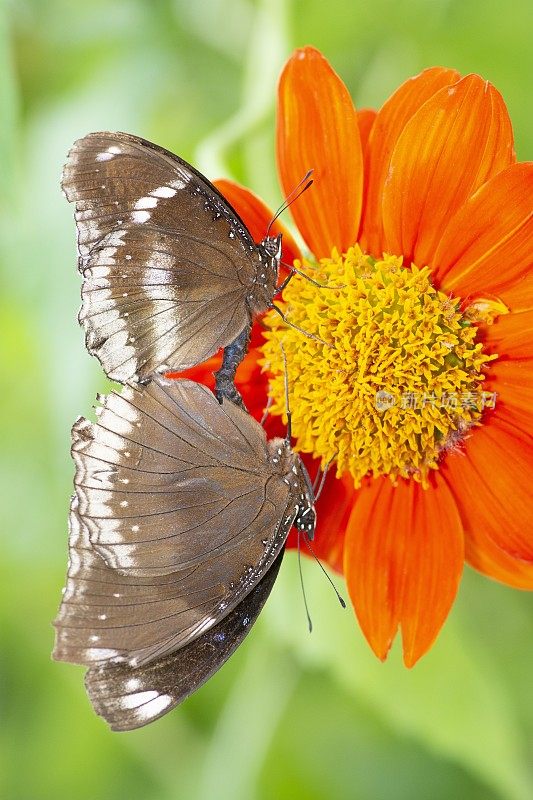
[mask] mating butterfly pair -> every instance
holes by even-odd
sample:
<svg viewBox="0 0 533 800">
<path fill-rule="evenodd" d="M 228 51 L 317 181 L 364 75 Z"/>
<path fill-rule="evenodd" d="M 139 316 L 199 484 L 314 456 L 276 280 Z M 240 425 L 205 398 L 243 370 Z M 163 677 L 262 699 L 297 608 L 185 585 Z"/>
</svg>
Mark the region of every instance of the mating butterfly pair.
<svg viewBox="0 0 533 800">
<path fill-rule="evenodd" d="M 85 683 L 95 709 L 118 731 L 139 727 L 161 716 L 194 691 L 223 664 L 247 634 L 273 586 L 291 525 L 314 537 L 314 494 L 306 469 L 286 438 L 267 441 L 263 428 L 242 409 L 233 383 L 236 367 L 246 351 L 253 315 L 272 307 L 278 276 L 282 237 L 268 237 L 256 245 L 242 220 L 212 184 L 184 161 L 153 144 L 126 134 L 99 133 L 86 136 L 73 146 L 64 171 L 63 190 L 76 207 L 79 265 L 83 280 L 80 322 L 85 326 L 87 349 L 98 357 L 108 377 L 125 384 L 122 391 L 100 399 L 96 424 L 80 417 L 72 429 L 72 452 L 76 467 L 70 517 L 68 580 L 57 619 L 54 659 L 89 665 Z M 207 388 L 188 380 L 168 381 L 158 373 L 185 369 L 204 360 L 225 347 L 221 370 L 217 375 L 217 400 Z"/>
</svg>

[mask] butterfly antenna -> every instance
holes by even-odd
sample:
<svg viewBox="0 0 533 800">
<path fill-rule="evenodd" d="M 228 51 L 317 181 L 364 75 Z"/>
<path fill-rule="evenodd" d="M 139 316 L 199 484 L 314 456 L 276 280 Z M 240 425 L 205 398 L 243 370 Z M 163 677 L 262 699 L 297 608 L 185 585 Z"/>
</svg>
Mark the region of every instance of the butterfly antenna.
<svg viewBox="0 0 533 800">
<path fill-rule="evenodd" d="M 267 239 L 273 224 L 284 211 L 296 200 L 312 185 L 313 181 L 310 176 L 313 174 L 313 169 L 310 169 L 293 190 L 287 196 L 281 205 L 276 211 L 267 228 L 266 237 Z M 299 188 L 304 184 L 303 188 Z"/>
<path fill-rule="evenodd" d="M 312 630 L 312 623 L 307 602 L 304 584 L 303 577 L 301 562 L 301 558 L 300 537 L 301 533 L 299 529 L 297 531 L 297 540 L 298 562 L 300 580 L 305 610 L 306 613 L 309 631 L 311 634 Z"/>
<path fill-rule="evenodd" d="M 312 487 L 313 491 L 313 497 L 316 498 L 316 492 L 318 484 L 321 483 L 321 479 L 322 473 L 321 467 L 319 467 L 315 476 Z"/>
<path fill-rule="evenodd" d="M 312 547 L 305 531 L 303 533 L 304 541 L 307 547 L 315 560 L 331 585 L 336 594 L 341 606 L 346 609 L 346 602 L 340 594 L 334 584 L 332 580 L 316 555 Z M 298 531 L 298 551 L 299 549 L 299 537 L 300 531 Z"/>
<path fill-rule="evenodd" d="M 286 353 L 282 342 L 280 342 L 280 346 L 284 365 L 284 379 L 285 397 L 285 401 L 287 420 L 287 430 L 285 440 L 287 444 L 290 444 L 290 440 L 292 436 L 292 419 L 289 400 L 289 388 L 288 369 Z"/>
<path fill-rule="evenodd" d="M 320 496 L 324 487 L 329 468 L 333 459 L 330 459 L 326 464 L 321 476 L 319 484 L 318 481 L 318 475 L 320 474 L 320 470 L 318 471 L 316 480 L 314 486 L 313 484 L 314 502 L 316 503 Z M 318 482 L 318 490 L 316 488 Z"/>
</svg>

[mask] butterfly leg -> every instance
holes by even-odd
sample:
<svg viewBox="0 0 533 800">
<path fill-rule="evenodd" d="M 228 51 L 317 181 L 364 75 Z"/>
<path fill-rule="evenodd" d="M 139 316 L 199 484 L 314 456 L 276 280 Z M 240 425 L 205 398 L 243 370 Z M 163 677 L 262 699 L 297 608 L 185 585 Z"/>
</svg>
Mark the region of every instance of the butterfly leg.
<svg viewBox="0 0 533 800">
<path fill-rule="evenodd" d="M 281 294 L 288 284 L 292 278 L 296 273 L 295 269 L 291 267 L 288 275 L 279 286 L 276 287 L 275 296 Z"/>
<path fill-rule="evenodd" d="M 318 288 L 325 289 L 341 289 L 346 288 L 346 284 L 323 284 L 315 280 L 306 273 L 293 266 L 281 262 L 283 265 L 288 267 L 289 271 L 288 275 L 279 286 L 276 287 L 275 296 L 281 294 L 288 284 L 294 275 L 298 275 Z"/>
<path fill-rule="evenodd" d="M 330 348 L 333 346 L 314 334 L 310 332 L 306 331 L 293 323 L 289 321 L 283 312 L 275 303 L 271 303 L 269 308 L 275 311 L 282 319 L 285 323 L 287 325 L 298 331 L 308 338 L 312 339 Z"/>
<path fill-rule="evenodd" d="M 234 383 L 235 379 L 236 370 L 246 354 L 250 340 L 251 326 L 251 320 L 232 343 L 227 346 L 224 350 L 222 364 L 220 368 L 215 374 L 215 394 L 220 403 L 226 398 L 246 411 L 247 410 L 240 394 L 236 388 Z"/>
</svg>

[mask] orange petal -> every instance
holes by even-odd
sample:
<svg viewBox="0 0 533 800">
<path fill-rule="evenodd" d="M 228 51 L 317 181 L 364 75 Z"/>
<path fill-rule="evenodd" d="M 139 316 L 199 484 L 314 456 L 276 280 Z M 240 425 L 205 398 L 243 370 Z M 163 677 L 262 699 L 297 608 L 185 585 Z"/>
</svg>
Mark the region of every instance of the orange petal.
<svg viewBox="0 0 533 800">
<path fill-rule="evenodd" d="M 531 435 L 533 428 L 533 362 L 529 360 L 514 360 L 498 360 L 491 364 L 484 387 L 489 392 L 496 392 L 496 401 L 495 410 L 490 414 L 496 418 L 506 420 L 520 430 L 526 436 Z"/>
<path fill-rule="evenodd" d="M 519 281 L 526 275 L 532 263 L 531 245 L 533 230 L 532 198 L 533 194 L 533 162 L 512 164 L 482 186 L 459 210 L 449 222 L 437 247 L 436 253 L 430 261 L 443 290 L 462 295 L 479 292 L 497 293 L 500 288 Z"/>
<path fill-rule="evenodd" d="M 326 479 L 326 481 L 316 507 L 317 513 L 317 528 L 313 544 L 313 548 L 317 556 L 325 561 L 338 572 L 342 573 L 343 567 L 344 545 L 346 530 L 349 518 L 352 511 L 355 495 L 353 480 L 349 475 L 336 479 L 333 467 Z"/>
<path fill-rule="evenodd" d="M 363 153 L 365 154 L 368 144 L 370 133 L 375 119 L 378 113 L 373 109 L 359 109 L 357 112 L 357 117 L 360 136 Z"/>
<path fill-rule="evenodd" d="M 533 562 L 533 510 L 531 502 L 531 476 L 533 468 L 532 448 L 513 426 L 492 413 L 486 424 L 474 431 L 464 444 L 464 452 L 448 454 L 442 466 L 443 475 L 452 489 L 461 513 L 465 530 L 473 537 L 486 537 L 512 558 Z"/>
<path fill-rule="evenodd" d="M 248 353 L 239 366 L 237 370 L 235 383 L 241 394 L 249 412 L 256 419 L 261 420 L 267 401 L 267 375 L 262 372 L 258 362 L 261 356 L 259 348 L 264 341 L 260 323 L 256 322 L 252 327 L 251 338 Z M 214 374 L 220 367 L 222 358 L 222 351 L 205 362 L 182 372 L 168 372 L 164 376 L 171 379 L 188 378 L 204 384 L 213 390 L 215 385 Z M 265 424 L 268 436 L 285 435 L 285 429 L 276 417 L 269 416 Z"/>
<path fill-rule="evenodd" d="M 401 564 L 395 569 L 394 559 L 396 534 L 391 523 L 392 514 L 398 513 L 394 502 L 400 498 L 400 494 L 390 496 L 389 480 L 382 478 L 375 480 L 367 480 L 356 494 L 354 509 L 349 520 L 345 540 L 343 569 L 350 597 L 361 628 L 374 653 L 382 660 L 386 658 L 399 625 L 398 596 L 400 589 Z"/>
<path fill-rule="evenodd" d="M 533 309 L 533 273 L 531 270 L 528 274 L 522 277 L 515 283 L 499 291 L 498 296 L 510 310 L 518 312 Z"/>
<path fill-rule="evenodd" d="M 363 109 L 357 111 L 357 115 L 360 134 L 364 165 L 363 188 L 363 214 L 364 212 L 364 199 L 368 192 L 370 159 L 369 140 L 372 128 L 378 112 L 371 109 Z M 358 238 L 360 239 L 361 233 Z"/>
<path fill-rule="evenodd" d="M 443 462 L 442 472 L 455 494 L 465 526 L 465 557 L 469 564 L 482 573 L 507 585 L 521 589 L 533 589 L 533 562 L 515 558 L 497 546 L 487 533 L 483 524 L 476 517 L 472 519 L 472 510 L 468 501 L 464 504 L 465 500 L 454 486 L 454 479 L 447 462 Z M 509 366 L 519 366 L 511 363 Z M 493 416 L 498 416 L 496 411 Z M 498 404 L 498 410 L 502 407 Z"/>
<path fill-rule="evenodd" d="M 518 589 L 533 589 L 533 563 L 513 558 L 495 545 L 495 544 L 478 525 L 469 530 L 465 531 L 465 558 L 470 565 L 480 572 L 500 582 Z M 453 485 L 449 488 L 453 490 Z"/>
<path fill-rule="evenodd" d="M 391 156 L 399 136 L 408 121 L 419 108 L 442 87 L 455 83 L 461 77 L 455 70 L 436 67 L 426 70 L 402 84 L 386 102 L 378 113 L 372 129 L 368 144 L 368 151 L 365 155 L 365 197 L 360 241 L 363 248 L 377 257 L 381 257 L 383 250 L 382 196 Z"/>
<path fill-rule="evenodd" d="M 363 158 L 357 116 L 349 93 L 342 81 L 319 51 L 311 47 L 296 50 L 284 68 L 279 81 L 277 119 L 277 155 L 280 180 L 285 194 L 291 192 L 309 169 L 313 169 L 314 185 L 291 206 L 291 213 L 305 241 L 316 257 L 330 256 L 333 246 L 344 252 L 356 242 L 361 212 L 363 176 Z"/>
<path fill-rule="evenodd" d="M 386 477 L 370 481 L 359 492 L 348 526 L 345 543 L 344 570 L 351 599 L 363 632 L 377 656 L 385 659 L 399 625 L 402 629 L 405 665 L 412 666 L 431 647 L 450 609 L 456 594 L 462 569 L 464 553 L 461 523 L 453 496 L 438 475 L 427 491 L 414 481 L 400 481 L 395 488 Z"/>
<path fill-rule="evenodd" d="M 265 203 L 255 194 L 248 189 L 237 183 L 227 179 L 219 179 L 213 182 L 219 190 L 233 207 L 248 228 L 255 242 L 259 242 L 265 237 L 268 226 L 274 215 Z M 283 235 L 282 244 L 282 259 L 287 265 L 302 257 L 299 248 L 290 232 L 278 218 L 272 225 L 270 235 L 274 236 L 280 233 Z"/>
<path fill-rule="evenodd" d="M 499 316 L 491 326 L 482 326 L 480 330 L 488 352 L 497 353 L 502 358 L 520 359 L 533 357 L 533 311 L 527 311 L 520 313 L 512 313 Z"/>
<path fill-rule="evenodd" d="M 222 357 L 222 353 L 220 352 L 201 364 L 195 366 L 181 372 L 172 371 L 164 374 L 167 379 L 180 379 L 187 378 L 203 384 L 207 386 L 213 391 L 215 383 L 214 376 L 214 372 L 218 370 L 221 364 Z"/>
<path fill-rule="evenodd" d="M 449 220 L 479 187 L 514 161 L 513 139 L 511 125 L 503 99 L 494 87 L 476 75 L 469 75 L 454 85 L 443 88 L 430 98 L 408 122 L 399 138 L 391 158 L 383 195 L 383 219 L 386 251 L 403 255 L 408 264 L 411 260 L 421 266 L 429 264 Z"/>
</svg>

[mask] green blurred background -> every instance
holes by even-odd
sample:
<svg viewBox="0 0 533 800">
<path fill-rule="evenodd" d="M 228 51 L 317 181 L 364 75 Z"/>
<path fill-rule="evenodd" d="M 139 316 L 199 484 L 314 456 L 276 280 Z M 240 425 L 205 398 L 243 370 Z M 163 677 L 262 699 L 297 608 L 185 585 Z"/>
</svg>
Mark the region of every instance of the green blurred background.
<svg viewBox="0 0 533 800">
<path fill-rule="evenodd" d="M 75 2 L 64 0 L 0 2 L 0 262 L 2 270 L 0 305 L 2 543 L 0 633 L 0 795 L 8 800 L 118 799 L 177 800 L 281 798 L 380 800 L 465 798 L 527 800 L 533 796 L 532 597 L 493 583 L 467 569 L 456 605 L 433 651 L 410 672 L 403 668 L 398 646 L 382 666 L 364 643 L 350 611 L 342 612 L 318 569 L 307 560 L 303 567 L 316 630 L 310 637 L 305 625 L 294 554 L 289 552 L 266 610 L 241 650 L 200 692 L 164 719 L 138 732 L 113 735 L 93 713 L 84 693 L 81 668 L 51 662 L 52 627 L 65 572 L 67 504 L 72 482 L 68 432 L 76 415 L 88 412 L 96 391 L 107 388 L 96 361 L 87 356 L 75 318 L 79 302 L 72 212 L 58 190 L 61 166 L 73 139 L 93 129 L 127 130 L 156 141 L 197 164 L 209 176 L 231 175 L 245 182 L 275 205 L 279 200 L 273 156 L 274 96 L 277 72 L 294 46 L 311 43 L 323 50 L 347 82 L 359 106 L 378 106 L 401 81 L 429 65 L 442 64 L 481 74 L 496 84 L 507 102 L 515 127 L 519 159 L 531 155 L 530 78 L 532 73 L 530 0 L 428 0 L 356 2 L 349 0 L 138 0 Z"/>
</svg>

